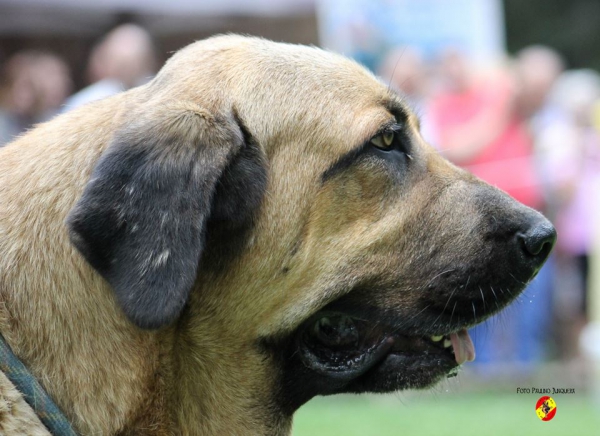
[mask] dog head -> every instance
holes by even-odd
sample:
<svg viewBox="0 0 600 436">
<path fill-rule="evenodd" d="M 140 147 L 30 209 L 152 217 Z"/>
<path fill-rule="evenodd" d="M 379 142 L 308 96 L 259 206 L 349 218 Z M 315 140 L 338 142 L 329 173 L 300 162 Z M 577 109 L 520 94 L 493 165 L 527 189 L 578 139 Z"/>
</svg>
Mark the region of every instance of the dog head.
<svg viewBox="0 0 600 436">
<path fill-rule="evenodd" d="M 315 395 L 345 392 L 379 392 L 425 387 L 452 373 L 459 364 L 475 357 L 466 329 L 486 319 L 512 301 L 541 267 L 555 242 L 555 230 L 545 218 L 445 160 L 420 137 L 418 119 L 401 98 L 355 62 L 318 49 L 227 35 L 197 43 L 177 53 L 150 84 L 127 93 L 114 137 L 102 154 L 81 197 L 67 218 L 72 241 L 92 267 L 112 286 L 124 315 L 140 327 L 172 331 L 178 356 L 177 388 L 209 397 L 214 389 L 231 403 L 240 402 L 263 415 L 287 416 Z"/>
</svg>

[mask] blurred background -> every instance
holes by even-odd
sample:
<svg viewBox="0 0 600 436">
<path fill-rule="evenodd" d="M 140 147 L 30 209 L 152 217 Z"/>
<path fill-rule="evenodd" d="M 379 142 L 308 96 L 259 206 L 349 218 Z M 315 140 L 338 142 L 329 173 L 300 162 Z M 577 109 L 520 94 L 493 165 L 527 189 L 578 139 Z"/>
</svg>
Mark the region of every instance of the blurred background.
<svg viewBox="0 0 600 436">
<path fill-rule="evenodd" d="M 600 0 L 200 0 L 0 0 L 0 147 L 31 126 L 85 103 L 147 82 L 173 52 L 195 40 L 226 31 L 258 35 L 278 41 L 318 45 L 355 58 L 403 94 L 422 119 L 422 135 L 446 157 L 550 217 L 558 229 L 559 243 L 551 259 L 512 308 L 471 331 L 478 357 L 455 377 L 426 392 L 406 392 L 385 396 L 343 396 L 315 399 L 301 409 L 295 420 L 295 435 L 497 434 L 600 435 L 600 255 Z M 557 404 L 557 415 L 551 422 L 541 422 L 534 412 L 540 394 L 517 394 L 517 388 L 573 388 L 576 393 L 552 395 Z"/>
</svg>

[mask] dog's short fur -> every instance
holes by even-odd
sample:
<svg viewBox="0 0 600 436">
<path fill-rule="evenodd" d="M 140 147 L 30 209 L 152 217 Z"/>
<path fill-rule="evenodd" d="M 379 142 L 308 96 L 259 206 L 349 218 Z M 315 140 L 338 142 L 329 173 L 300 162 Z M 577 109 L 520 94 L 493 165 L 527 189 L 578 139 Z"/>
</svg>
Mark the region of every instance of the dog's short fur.
<svg viewBox="0 0 600 436">
<path fill-rule="evenodd" d="M 433 346 L 423 338 L 455 332 L 479 322 L 509 303 L 543 263 L 554 241 L 554 230 L 543 217 L 442 159 L 419 135 L 419 122 L 400 97 L 355 62 L 318 49 L 237 36 L 220 36 L 193 44 L 174 55 L 151 83 L 71 112 L 39 126 L 0 151 L 0 329 L 7 341 L 83 435 L 282 435 L 290 432 L 292 412 L 315 395 L 341 392 L 386 391 L 431 385 L 457 366 L 450 351 L 420 352 Z M 4 377 L 0 381 L 0 432 L 5 435 L 23 434 L 22 426 L 29 421 L 31 435 L 45 432 Z"/>
</svg>

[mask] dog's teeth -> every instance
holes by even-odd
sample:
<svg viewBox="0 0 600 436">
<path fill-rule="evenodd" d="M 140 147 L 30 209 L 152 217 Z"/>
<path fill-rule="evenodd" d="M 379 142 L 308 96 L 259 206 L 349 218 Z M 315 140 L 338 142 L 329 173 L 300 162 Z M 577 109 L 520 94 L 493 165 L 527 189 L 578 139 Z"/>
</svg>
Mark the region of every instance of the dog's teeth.
<svg viewBox="0 0 600 436">
<path fill-rule="evenodd" d="M 430 339 L 434 342 L 438 342 L 444 337 L 441 335 L 439 336 L 431 336 Z"/>
<path fill-rule="evenodd" d="M 449 348 L 452 344 L 451 340 L 449 339 L 445 339 L 443 344 L 444 348 Z"/>
</svg>

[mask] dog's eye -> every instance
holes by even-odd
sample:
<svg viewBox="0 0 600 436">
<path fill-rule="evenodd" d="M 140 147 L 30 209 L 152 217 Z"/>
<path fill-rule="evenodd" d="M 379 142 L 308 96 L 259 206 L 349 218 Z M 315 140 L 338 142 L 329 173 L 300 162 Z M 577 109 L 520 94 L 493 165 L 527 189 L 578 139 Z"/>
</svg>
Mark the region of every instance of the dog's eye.
<svg viewBox="0 0 600 436">
<path fill-rule="evenodd" d="M 395 141 L 395 131 L 386 131 L 372 138 L 370 142 L 376 147 L 384 151 L 388 151 L 392 149 Z"/>
<path fill-rule="evenodd" d="M 389 126 L 378 134 L 370 139 L 369 143 L 381 158 L 392 159 L 397 162 L 406 158 L 411 161 L 412 159 L 411 155 L 409 154 L 410 136 L 406 133 L 401 124 L 394 124 Z"/>
</svg>

